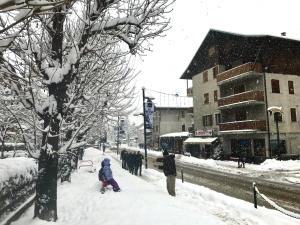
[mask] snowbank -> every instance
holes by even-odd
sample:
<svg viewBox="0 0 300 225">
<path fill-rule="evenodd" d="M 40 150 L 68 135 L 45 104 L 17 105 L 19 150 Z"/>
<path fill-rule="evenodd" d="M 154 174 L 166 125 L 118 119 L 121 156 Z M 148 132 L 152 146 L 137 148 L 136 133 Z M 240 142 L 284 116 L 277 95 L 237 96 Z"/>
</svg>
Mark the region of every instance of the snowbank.
<svg viewBox="0 0 300 225">
<path fill-rule="evenodd" d="M 282 161 L 274 159 L 267 159 L 261 164 L 256 167 L 258 171 L 259 170 L 272 170 L 287 171 L 300 170 L 300 160 L 292 160 Z"/>
</svg>

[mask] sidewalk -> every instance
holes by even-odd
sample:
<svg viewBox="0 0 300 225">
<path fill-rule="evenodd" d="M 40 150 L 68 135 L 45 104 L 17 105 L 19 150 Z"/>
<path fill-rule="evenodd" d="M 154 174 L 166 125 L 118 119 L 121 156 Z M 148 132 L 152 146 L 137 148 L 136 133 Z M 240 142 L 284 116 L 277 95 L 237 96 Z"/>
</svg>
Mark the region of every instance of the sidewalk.
<svg viewBox="0 0 300 225">
<path fill-rule="evenodd" d="M 252 204 L 220 194 L 203 187 L 187 183 L 183 183 L 179 180 L 176 181 L 176 192 L 177 196 L 175 198 L 168 195 L 165 186 L 165 178 L 163 174 L 151 169 L 143 170 L 143 177 L 131 175 L 120 167 L 120 162 L 116 160 L 115 154 L 109 151 L 104 156 L 100 150 L 92 148 L 86 149 L 84 158 L 93 160 L 98 170 L 102 159 L 106 157 L 111 159 L 111 165 L 113 172 L 115 178 L 123 191 L 116 193 L 109 189 L 105 194 L 100 194 L 100 187 L 97 177 L 97 173 L 90 173 L 88 168 L 83 168 L 76 172 L 72 176 L 72 183 L 67 183 L 59 184 L 58 191 L 58 220 L 54 225 L 97 225 L 101 224 L 110 225 L 170 225 L 205 224 L 209 225 L 234 224 L 252 225 L 256 224 L 285 225 L 295 225 L 300 223 L 296 220 L 284 215 L 277 211 L 263 208 L 255 209 Z M 33 211 L 33 206 L 13 225 L 49 225 L 49 223 L 44 221 L 32 219 Z"/>
</svg>

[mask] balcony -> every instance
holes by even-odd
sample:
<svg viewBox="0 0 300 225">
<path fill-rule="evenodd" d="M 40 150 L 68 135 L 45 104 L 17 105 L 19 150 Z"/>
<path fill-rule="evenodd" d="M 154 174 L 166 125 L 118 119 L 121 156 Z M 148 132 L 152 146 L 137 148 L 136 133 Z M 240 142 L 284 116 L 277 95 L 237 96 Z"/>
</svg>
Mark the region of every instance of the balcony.
<svg viewBox="0 0 300 225">
<path fill-rule="evenodd" d="M 217 84 L 219 85 L 236 80 L 243 79 L 247 78 L 245 77 L 250 77 L 254 78 L 262 75 L 262 65 L 258 63 L 255 63 L 249 62 L 236 67 L 229 70 L 223 72 L 217 75 Z"/>
<path fill-rule="evenodd" d="M 243 106 L 248 105 L 260 104 L 264 104 L 264 92 L 262 91 L 249 91 L 245 92 L 221 98 L 218 101 L 218 105 L 219 109 L 226 108 L 231 108 Z"/>
<path fill-rule="evenodd" d="M 219 132 L 222 133 L 233 133 L 250 132 L 262 131 L 266 131 L 266 121 L 264 120 L 246 120 L 244 121 L 237 121 L 224 123 L 220 123 L 219 126 Z"/>
</svg>

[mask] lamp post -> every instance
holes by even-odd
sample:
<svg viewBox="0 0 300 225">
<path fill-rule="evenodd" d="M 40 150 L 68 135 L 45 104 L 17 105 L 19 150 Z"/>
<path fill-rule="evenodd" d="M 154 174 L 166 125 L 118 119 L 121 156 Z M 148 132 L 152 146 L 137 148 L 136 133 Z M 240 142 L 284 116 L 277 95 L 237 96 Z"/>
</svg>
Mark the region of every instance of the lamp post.
<svg viewBox="0 0 300 225">
<path fill-rule="evenodd" d="M 120 121 L 120 116 L 118 116 L 118 120 L 117 127 L 118 128 L 117 131 L 117 156 L 119 153 L 119 142 L 120 128 L 119 119 Z"/>
<path fill-rule="evenodd" d="M 279 155 L 280 153 L 279 149 L 280 143 L 279 131 L 279 127 L 278 123 L 281 117 L 282 111 L 282 107 L 272 106 L 273 107 L 269 107 L 268 110 L 271 116 L 273 112 L 274 114 L 274 118 L 276 126 L 277 138 L 277 148 Z M 272 157 L 272 151 L 270 151 L 270 157 Z"/>
<path fill-rule="evenodd" d="M 147 162 L 147 143 L 146 134 L 147 136 L 146 131 L 146 122 L 145 107 L 145 88 L 142 88 L 143 105 L 143 118 L 144 122 L 143 120 L 144 126 L 144 144 L 145 160 L 145 169 L 149 168 L 148 167 Z"/>
<path fill-rule="evenodd" d="M 147 130 L 146 115 L 147 117 L 146 113 L 145 104 L 146 102 L 145 101 L 146 99 L 151 102 L 154 98 L 150 97 L 146 97 L 145 94 L 145 88 L 142 88 L 143 109 L 143 113 L 135 114 L 133 115 L 135 116 L 142 115 L 143 117 L 144 134 L 144 147 L 145 163 L 145 169 L 149 168 L 148 167 L 147 150 Z"/>
<path fill-rule="evenodd" d="M 275 122 L 276 126 L 277 136 L 277 148 L 279 155 L 280 153 L 279 147 L 280 143 L 279 130 L 279 128 L 278 124 L 281 114 L 280 112 L 275 112 L 274 115 Z"/>
</svg>

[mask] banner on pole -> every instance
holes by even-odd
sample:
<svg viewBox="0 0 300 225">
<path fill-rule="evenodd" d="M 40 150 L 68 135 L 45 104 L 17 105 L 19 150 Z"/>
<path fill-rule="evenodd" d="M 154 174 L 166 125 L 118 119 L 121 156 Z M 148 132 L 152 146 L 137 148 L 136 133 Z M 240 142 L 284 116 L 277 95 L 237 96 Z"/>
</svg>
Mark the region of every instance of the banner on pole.
<svg viewBox="0 0 300 225">
<path fill-rule="evenodd" d="M 145 101 L 145 117 L 146 129 L 153 129 L 153 119 L 154 109 L 154 105 L 153 103 L 149 98 L 146 103 Z"/>
</svg>

